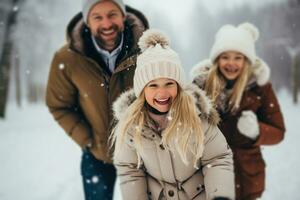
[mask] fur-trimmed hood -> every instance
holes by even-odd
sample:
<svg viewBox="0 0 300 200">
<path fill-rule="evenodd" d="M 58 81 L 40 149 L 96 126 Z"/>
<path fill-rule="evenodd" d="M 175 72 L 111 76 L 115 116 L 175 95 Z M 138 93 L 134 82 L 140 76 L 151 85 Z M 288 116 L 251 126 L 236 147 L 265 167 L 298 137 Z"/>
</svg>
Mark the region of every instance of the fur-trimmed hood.
<svg viewBox="0 0 300 200">
<path fill-rule="evenodd" d="M 252 84 L 254 82 L 258 83 L 257 84 L 257 85 L 262 86 L 269 82 L 270 76 L 270 69 L 268 65 L 261 59 L 257 58 L 255 63 L 252 67 L 254 68 L 252 78 L 249 79 L 248 85 Z M 198 84 L 203 85 L 205 80 L 206 80 L 207 74 L 209 70 L 213 65 L 210 59 L 206 59 L 206 60 L 200 62 L 193 67 L 190 74 L 193 80 Z"/>
<path fill-rule="evenodd" d="M 219 116 L 217 112 L 213 107 L 209 99 L 205 94 L 205 92 L 194 84 L 190 84 L 184 89 L 184 93 L 185 92 L 193 97 L 194 102 L 197 107 L 201 120 L 207 120 L 209 124 L 217 125 L 219 122 Z M 127 113 L 128 108 L 136 99 L 133 88 L 121 94 L 120 97 L 114 102 L 113 107 L 114 115 L 115 119 L 119 121 L 123 118 L 124 118 L 126 111 Z"/>
<path fill-rule="evenodd" d="M 68 25 L 66 35 L 67 42 L 69 43 L 70 48 L 71 48 L 76 51 L 84 54 L 84 46 L 83 35 L 89 32 L 90 32 L 89 28 L 86 26 L 81 12 L 76 15 L 73 18 Z M 139 11 L 131 7 L 126 5 L 126 13 L 127 11 L 125 25 L 126 23 L 125 29 L 128 28 L 132 30 L 132 34 L 133 34 L 130 39 L 134 41 L 131 43 L 135 45 L 133 49 L 137 49 L 137 42 L 140 37 L 145 30 L 149 28 L 149 24 L 145 16 Z"/>
</svg>

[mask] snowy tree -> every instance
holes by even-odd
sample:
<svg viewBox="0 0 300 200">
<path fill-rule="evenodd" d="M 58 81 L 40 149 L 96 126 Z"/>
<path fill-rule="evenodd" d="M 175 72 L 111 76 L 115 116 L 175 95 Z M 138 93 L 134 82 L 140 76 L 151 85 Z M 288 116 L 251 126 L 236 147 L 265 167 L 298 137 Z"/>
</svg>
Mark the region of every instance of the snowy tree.
<svg viewBox="0 0 300 200">
<path fill-rule="evenodd" d="M 67 0 L 62 1 L 56 0 L 49 1 L 45 0 L 25 0 L 24 5 L 19 11 L 19 14 L 17 20 L 18 24 L 14 33 L 14 41 L 16 44 L 16 48 L 19 53 L 21 81 L 22 89 L 28 102 L 44 101 L 44 97 L 48 74 L 49 69 L 54 52 L 60 48 L 66 42 L 66 28 L 69 21 L 76 13 L 80 11 L 80 2 L 77 1 Z"/>
<path fill-rule="evenodd" d="M 0 36 L 0 64 L 0 117 L 5 117 L 5 111 L 7 100 L 8 93 L 9 77 L 9 73 L 13 62 L 18 63 L 14 59 L 13 39 L 11 36 L 11 34 L 15 25 L 17 13 L 19 7 L 20 0 L 14 0 L 12 1 L 8 0 L 4 0 L 6 1 L 1 1 L 0 6 L 0 25 L 1 29 Z"/>
<path fill-rule="evenodd" d="M 292 91 L 293 95 L 294 102 L 297 103 L 298 99 L 299 84 L 300 84 L 299 80 L 300 74 L 299 68 L 299 64 L 300 48 L 300 41 L 299 37 L 300 33 L 300 23 L 298 19 L 300 18 L 300 2 L 296 0 L 290 0 L 287 2 L 285 2 L 278 6 L 272 8 L 272 15 L 269 16 L 270 23 L 268 27 L 272 28 L 268 35 L 269 39 L 265 46 L 265 52 L 270 52 L 269 55 L 271 55 L 276 70 L 273 70 L 273 74 L 275 74 L 277 81 L 281 80 L 285 85 L 288 88 Z"/>
</svg>

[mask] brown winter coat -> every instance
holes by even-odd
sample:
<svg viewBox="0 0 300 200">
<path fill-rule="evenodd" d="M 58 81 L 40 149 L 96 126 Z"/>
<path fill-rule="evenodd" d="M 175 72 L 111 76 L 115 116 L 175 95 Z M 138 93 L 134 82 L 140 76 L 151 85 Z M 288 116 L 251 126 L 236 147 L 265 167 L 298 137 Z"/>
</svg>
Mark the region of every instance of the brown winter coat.
<svg viewBox="0 0 300 200">
<path fill-rule="evenodd" d="M 125 23 L 124 38 L 124 42 L 122 50 L 117 60 L 115 71 L 111 75 L 104 64 L 97 52 L 94 60 L 88 54 L 94 46 L 92 45 L 87 46 L 87 41 L 90 41 L 90 34 L 82 19 L 82 15 L 77 15 L 70 23 L 68 27 L 67 38 L 68 42 L 60 50 L 56 52 L 52 62 L 47 86 L 46 103 L 55 119 L 72 139 L 83 148 L 88 144 L 92 143 L 91 151 L 96 158 L 111 163 L 111 157 L 108 153 L 108 139 L 110 132 L 110 128 L 112 117 L 111 105 L 121 92 L 132 87 L 134 71 L 136 66 L 136 56 L 139 50 L 137 46 L 137 42 L 142 33 L 148 26 L 146 18 L 137 11 L 127 7 L 127 17 Z"/>
<path fill-rule="evenodd" d="M 117 145 L 115 149 L 114 163 L 117 169 L 117 173 L 119 177 L 122 195 L 124 200 L 163 200 L 167 199 L 182 200 L 188 200 L 192 199 L 197 200 L 210 200 L 218 196 L 226 197 L 230 199 L 234 199 L 234 179 L 232 153 L 224 137 L 217 127 L 218 115 L 216 111 L 210 106 L 209 102 L 202 91 L 193 86 L 188 94 L 194 94 L 202 99 L 199 110 L 205 135 L 205 147 L 203 155 L 198 163 L 199 169 L 194 168 L 192 163 L 185 165 L 177 151 L 165 149 L 161 144 L 161 136 L 151 126 L 145 126 L 142 131 L 141 145 L 143 149 L 141 153 L 141 161 L 142 165 L 138 168 L 138 162 L 136 146 L 132 138 L 133 136 L 129 133 L 125 136 L 124 143 L 119 146 Z M 135 98 L 133 91 L 129 91 L 120 97 L 115 103 L 114 108 L 117 118 L 122 121 L 122 115 Z M 119 136 L 116 141 L 120 140 Z"/>
<path fill-rule="evenodd" d="M 245 200 L 257 198 L 261 196 L 265 188 L 265 165 L 260 148 L 260 145 L 271 145 L 276 144 L 283 140 L 285 129 L 283 118 L 278 102 L 269 80 L 269 67 L 261 60 L 256 67 L 255 65 L 255 70 L 244 92 L 238 111 L 234 113 L 219 111 L 221 119 L 219 127 L 226 138 L 233 152 L 235 169 L 236 195 L 237 200 Z M 257 115 L 259 126 L 259 137 L 254 141 L 241 134 L 237 128 L 237 123 L 242 111 L 246 110 L 251 110 Z M 193 69 L 192 73 L 195 74 L 194 82 L 203 89 L 206 77 L 203 72 L 207 71 L 212 66 L 207 62 L 202 62 Z M 224 90 L 220 95 L 225 95 Z"/>
</svg>

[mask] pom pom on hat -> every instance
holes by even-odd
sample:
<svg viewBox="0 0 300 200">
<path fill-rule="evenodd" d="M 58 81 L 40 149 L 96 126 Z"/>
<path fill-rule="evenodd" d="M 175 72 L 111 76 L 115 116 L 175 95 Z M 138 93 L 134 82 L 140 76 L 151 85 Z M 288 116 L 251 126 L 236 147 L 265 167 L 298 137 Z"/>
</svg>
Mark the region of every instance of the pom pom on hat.
<svg viewBox="0 0 300 200">
<path fill-rule="evenodd" d="M 256 42 L 259 37 L 259 33 L 258 29 L 252 24 L 247 22 L 245 23 L 243 23 L 238 26 L 238 27 L 246 30 L 250 33 L 253 38 L 254 42 L 255 40 Z"/>
<path fill-rule="evenodd" d="M 150 29 L 150 30 L 144 32 L 140 39 L 139 40 L 138 44 L 142 52 L 143 52 L 147 49 L 151 47 L 153 47 L 158 44 L 165 48 L 165 47 L 170 45 L 170 43 L 168 37 L 162 32 L 154 29 Z"/>
<path fill-rule="evenodd" d="M 137 64 L 134 76 L 134 91 L 137 98 L 141 93 L 145 86 L 151 81 L 155 79 L 162 78 L 168 78 L 176 81 L 180 87 L 184 88 L 184 73 L 179 56 L 175 51 L 171 49 L 169 45 L 170 43 L 168 37 L 162 32 L 158 30 L 154 29 L 150 29 L 145 31 L 139 40 L 138 44 L 142 52 L 137 58 Z"/>
</svg>

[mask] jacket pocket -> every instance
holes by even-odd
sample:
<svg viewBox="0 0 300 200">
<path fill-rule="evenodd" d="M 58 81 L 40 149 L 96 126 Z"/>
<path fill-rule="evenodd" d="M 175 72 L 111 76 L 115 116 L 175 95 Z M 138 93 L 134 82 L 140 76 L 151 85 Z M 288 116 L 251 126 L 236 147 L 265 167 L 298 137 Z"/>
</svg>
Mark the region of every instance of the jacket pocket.
<svg viewBox="0 0 300 200">
<path fill-rule="evenodd" d="M 262 155 L 259 148 L 255 148 L 253 149 L 242 150 L 238 149 L 237 151 L 235 161 L 236 162 L 235 166 L 237 169 L 235 170 L 240 181 L 241 187 L 245 189 L 244 193 L 251 194 L 260 193 L 264 190 L 265 186 L 265 163 L 262 157 Z"/>
<path fill-rule="evenodd" d="M 243 173 L 249 176 L 255 176 L 259 174 L 264 172 L 265 168 L 265 163 L 262 157 L 262 155 L 259 148 L 255 148 L 251 149 L 236 149 L 235 156 L 236 154 L 235 162 L 237 162 L 238 166 L 236 167 L 240 167 L 242 173 Z"/>
<path fill-rule="evenodd" d="M 150 200 L 160 200 L 160 199 L 163 189 L 162 185 L 156 180 L 150 176 L 147 177 L 148 191 L 148 195 Z"/>
<path fill-rule="evenodd" d="M 185 193 L 188 197 L 190 199 L 206 199 L 199 196 L 205 196 L 204 178 L 201 171 L 197 171 L 196 173 L 183 183 L 182 182 L 181 186 Z"/>
</svg>

